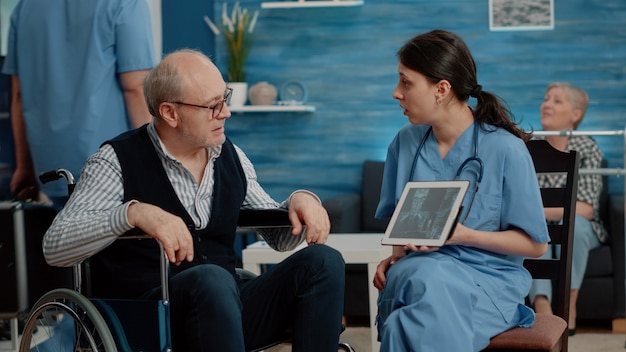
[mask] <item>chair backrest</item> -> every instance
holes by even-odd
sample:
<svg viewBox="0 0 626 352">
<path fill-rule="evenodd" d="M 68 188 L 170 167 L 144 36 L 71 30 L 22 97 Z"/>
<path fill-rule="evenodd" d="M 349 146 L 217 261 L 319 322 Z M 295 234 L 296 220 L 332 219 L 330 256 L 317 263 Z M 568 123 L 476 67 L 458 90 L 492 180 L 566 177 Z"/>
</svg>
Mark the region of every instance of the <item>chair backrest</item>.
<svg viewBox="0 0 626 352">
<path fill-rule="evenodd" d="M 575 211 L 578 180 L 579 156 L 576 151 L 562 152 L 555 149 L 546 140 L 532 140 L 527 142 L 528 149 L 532 157 L 537 174 L 547 173 L 552 174 L 566 174 L 567 181 L 564 188 L 552 188 L 548 187 L 540 189 L 544 208 L 556 207 L 564 209 L 563 221 L 557 224 L 549 223 L 548 229 L 552 244 L 560 244 L 556 248 L 560 259 L 526 259 L 524 264 L 534 279 L 550 279 L 553 283 L 553 302 L 555 314 L 567 322 L 569 317 L 571 261 L 572 257 L 573 232 L 575 220 Z M 568 331 L 565 330 L 562 337 L 563 346 L 567 346 Z"/>
<path fill-rule="evenodd" d="M 604 222 L 604 224 L 608 229 L 610 213 L 609 196 L 609 175 L 602 175 L 602 186 L 601 191 L 599 197 L 599 208 L 598 210 L 600 219 Z M 602 159 L 600 167 L 604 169 L 604 168 L 608 168 L 608 163 L 607 159 Z"/>
</svg>

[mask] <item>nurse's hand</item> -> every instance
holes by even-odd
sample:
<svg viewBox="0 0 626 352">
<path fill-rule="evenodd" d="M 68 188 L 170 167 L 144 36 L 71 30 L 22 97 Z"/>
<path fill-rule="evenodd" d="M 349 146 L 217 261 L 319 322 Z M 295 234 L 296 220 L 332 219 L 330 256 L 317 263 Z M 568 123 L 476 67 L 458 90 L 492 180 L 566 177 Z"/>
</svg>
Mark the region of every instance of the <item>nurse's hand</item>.
<svg viewBox="0 0 626 352">
<path fill-rule="evenodd" d="M 405 249 L 408 250 L 416 252 L 420 252 L 424 253 L 436 251 L 441 247 L 437 246 L 427 246 L 421 245 L 423 246 L 417 246 L 413 244 L 409 244 L 405 246 Z"/>
<path fill-rule="evenodd" d="M 378 264 L 377 269 L 375 275 L 373 279 L 373 283 L 376 288 L 382 291 L 386 283 L 386 272 L 393 264 L 406 255 L 405 249 L 401 246 L 394 246 L 392 255 L 389 257 L 383 260 Z"/>
</svg>

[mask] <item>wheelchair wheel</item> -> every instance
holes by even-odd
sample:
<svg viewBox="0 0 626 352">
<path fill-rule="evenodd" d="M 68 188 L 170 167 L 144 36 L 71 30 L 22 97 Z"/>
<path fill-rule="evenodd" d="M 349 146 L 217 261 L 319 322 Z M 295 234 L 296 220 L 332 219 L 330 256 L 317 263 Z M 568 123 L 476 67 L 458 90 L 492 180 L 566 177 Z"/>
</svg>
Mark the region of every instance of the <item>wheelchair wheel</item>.
<svg viewBox="0 0 626 352">
<path fill-rule="evenodd" d="M 93 352 L 97 351 L 110 352 L 117 352 L 116 344 L 103 318 L 91 301 L 77 292 L 69 289 L 57 289 L 47 293 L 36 302 L 26 323 L 22 336 L 19 352 L 38 351 L 58 351 Z"/>
<path fill-rule="evenodd" d="M 352 352 L 356 352 L 354 348 L 352 346 L 345 342 L 339 341 L 338 351 Z"/>
</svg>

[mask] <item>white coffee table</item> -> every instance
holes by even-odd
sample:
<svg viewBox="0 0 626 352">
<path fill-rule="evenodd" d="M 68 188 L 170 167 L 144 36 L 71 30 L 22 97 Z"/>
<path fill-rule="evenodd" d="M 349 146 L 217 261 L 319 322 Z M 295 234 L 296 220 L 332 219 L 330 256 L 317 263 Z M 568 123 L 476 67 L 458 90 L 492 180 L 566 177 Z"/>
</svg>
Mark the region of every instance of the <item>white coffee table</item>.
<svg viewBox="0 0 626 352">
<path fill-rule="evenodd" d="M 368 272 L 368 286 L 370 321 L 370 330 L 372 351 L 379 351 L 379 344 L 377 340 L 377 331 L 375 325 L 375 320 L 377 309 L 378 290 L 373 285 L 371 281 L 373 278 L 378 264 L 382 259 L 386 258 L 390 255 L 392 250 L 390 246 L 383 246 L 380 244 L 383 234 L 379 233 L 369 233 L 341 234 L 338 233 L 330 235 L 326 244 L 338 250 L 342 255 L 347 264 L 366 264 Z M 286 258 L 294 252 L 304 247 L 302 245 L 293 251 L 285 252 L 278 252 L 272 249 L 263 241 L 259 241 L 247 246 L 242 252 L 243 268 L 257 274 L 261 274 L 261 265 L 278 263 Z"/>
</svg>

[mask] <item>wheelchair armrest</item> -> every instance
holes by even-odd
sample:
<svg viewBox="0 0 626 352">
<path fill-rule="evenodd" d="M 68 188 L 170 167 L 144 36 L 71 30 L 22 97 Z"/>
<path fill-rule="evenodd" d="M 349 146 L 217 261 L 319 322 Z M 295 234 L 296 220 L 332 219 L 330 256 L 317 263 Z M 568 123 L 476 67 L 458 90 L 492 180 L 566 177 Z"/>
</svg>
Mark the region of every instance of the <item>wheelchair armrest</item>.
<svg viewBox="0 0 626 352">
<path fill-rule="evenodd" d="M 244 209 L 240 210 L 238 222 L 239 227 L 261 228 L 266 227 L 286 227 L 291 225 L 288 215 L 288 210 L 280 208 L 276 209 Z"/>
<path fill-rule="evenodd" d="M 160 252 L 160 265 L 161 287 L 161 296 L 164 301 L 169 301 L 169 282 L 170 264 L 161 242 L 143 233 L 137 232 L 138 234 L 121 236 L 116 240 L 153 240 L 157 242 Z M 89 258 L 83 262 L 75 265 L 74 266 L 74 280 L 75 290 L 79 292 L 85 291 L 86 296 L 91 296 L 91 278 L 89 266 Z M 83 278 L 85 282 L 85 286 L 83 286 Z"/>
<path fill-rule="evenodd" d="M 241 279 L 244 281 L 246 281 L 254 278 L 257 277 L 257 274 L 255 274 L 250 271 L 240 268 L 236 268 L 236 273 L 239 277 Z"/>
<path fill-rule="evenodd" d="M 159 247 L 160 253 L 160 261 L 161 287 L 161 296 L 164 301 L 169 301 L 169 281 L 170 263 L 164 250 L 162 243 L 158 240 L 154 239 L 157 243 Z M 145 234 L 137 234 L 139 235 L 123 236 L 117 238 L 126 240 L 130 239 L 141 240 L 149 239 L 153 240 L 153 238 Z"/>
</svg>

